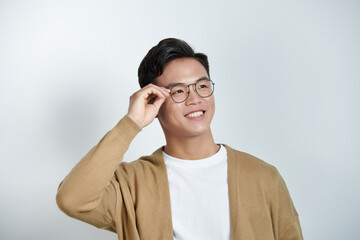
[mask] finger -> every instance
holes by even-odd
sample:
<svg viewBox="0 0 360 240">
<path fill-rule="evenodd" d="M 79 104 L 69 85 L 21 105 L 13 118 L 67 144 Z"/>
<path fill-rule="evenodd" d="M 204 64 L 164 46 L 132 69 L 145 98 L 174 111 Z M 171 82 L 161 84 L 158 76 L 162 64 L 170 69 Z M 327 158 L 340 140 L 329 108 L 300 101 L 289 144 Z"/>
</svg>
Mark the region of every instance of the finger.
<svg viewBox="0 0 360 240">
<path fill-rule="evenodd" d="M 162 87 L 161 88 L 162 92 L 167 96 L 171 95 L 170 94 L 170 89 Z"/>
<path fill-rule="evenodd" d="M 159 110 L 161 106 L 164 102 L 166 98 L 156 98 L 154 102 L 153 103 L 154 107 L 158 110 L 157 111 Z"/>
<path fill-rule="evenodd" d="M 150 94 L 147 99 L 147 104 L 153 104 L 156 99 L 160 97 L 154 94 Z"/>
<path fill-rule="evenodd" d="M 142 89 L 144 89 L 148 90 L 153 88 L 157 89 L 162 92 L 165 96 L 168 96 L 170 93 L 170 89 L 163 87 L 158 86 L 153 84 L 149 84 Z"/>
<path fill-rule="evenodd" d="M 143 96 L 143 97 L 146 101 L 150 100 L 148 99 L 154 97 L 165 98 L 169 96 L 169 94 L 168 94 L 162 90 L 155 88 L 148 88 L 150 89 L 146 89 L 142 96 Z"/>
</svg>

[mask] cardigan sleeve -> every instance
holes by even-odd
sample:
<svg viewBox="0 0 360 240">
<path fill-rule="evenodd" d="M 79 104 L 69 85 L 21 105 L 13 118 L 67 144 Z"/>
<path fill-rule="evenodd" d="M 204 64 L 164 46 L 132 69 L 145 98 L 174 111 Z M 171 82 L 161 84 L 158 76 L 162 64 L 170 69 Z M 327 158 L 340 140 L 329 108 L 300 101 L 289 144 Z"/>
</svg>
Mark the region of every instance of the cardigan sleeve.
<svg viewBox="0 0 360 240">
<path fill-rule="evenodd" d="M 287 187 L 283 179 L 276 169 L 276 174 L 274 187 L 276 192 L 274 196 L 274 201 L 272 205 L 273 220 L 275 235 L 279 236 L 275 239 L 284 240 L 303 240 L 303 237 L 298 214 L 291 198 Z"/>
<path fill-rule="evenodd" d="M 61 183 L 57 191 L 56 200 L 59 208 L 65 213 L 70 216 L 98 227 L 116 232 L 114 225 L 115 214 L 126 200 L 122 194 L 119 181 L 119 176 L 114 174 L 115 170 L 119 167 L 124 155 L 133 139 L 141 129 L 129 117 L 125 116 L 120 120 L 118 124 L 103 137 L 97 145 L 90 150 L 70 172 Z"/>
</svg>

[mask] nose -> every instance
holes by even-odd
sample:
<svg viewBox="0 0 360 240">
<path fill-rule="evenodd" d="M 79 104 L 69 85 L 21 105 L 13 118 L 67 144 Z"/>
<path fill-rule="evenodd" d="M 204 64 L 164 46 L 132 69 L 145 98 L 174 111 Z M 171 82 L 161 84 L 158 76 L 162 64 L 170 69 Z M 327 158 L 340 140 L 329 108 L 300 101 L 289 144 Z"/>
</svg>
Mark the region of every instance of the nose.
<svg viewBox="0 0 360 240">
<path fill-rule="evenodd" d="M 189 95 L 185 102 L 186 105 L 193 105 L 201 103 L 202 99 L 203 98 L 199 96 L 195 89 L 196 87 L 196 85 L 195 84 L 191 84 L 189 87 Z"/>
</svg>

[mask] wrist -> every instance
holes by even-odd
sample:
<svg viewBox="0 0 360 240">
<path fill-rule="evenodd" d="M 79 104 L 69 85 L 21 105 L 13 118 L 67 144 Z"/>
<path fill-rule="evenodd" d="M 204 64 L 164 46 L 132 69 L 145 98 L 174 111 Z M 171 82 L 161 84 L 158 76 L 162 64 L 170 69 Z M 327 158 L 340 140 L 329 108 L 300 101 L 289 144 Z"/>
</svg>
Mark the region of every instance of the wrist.
<svg viewBox="0 0 360 240">
<path fill-rule="evenodd" d="M 137 118 L 130 113 L 129 112 L 126 116 L 132 120 L 141 130 L 143 127 L 140 119 Z"/>
</svg>

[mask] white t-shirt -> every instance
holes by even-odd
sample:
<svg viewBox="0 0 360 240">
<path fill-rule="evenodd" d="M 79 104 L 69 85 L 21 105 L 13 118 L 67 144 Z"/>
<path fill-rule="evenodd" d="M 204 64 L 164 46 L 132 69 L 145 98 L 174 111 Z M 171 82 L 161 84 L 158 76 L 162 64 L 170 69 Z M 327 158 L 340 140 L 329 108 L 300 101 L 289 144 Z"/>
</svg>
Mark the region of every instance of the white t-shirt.
<svg viewBox="0 0 360 240">
<path fill-rule="evenodd" d="M 163 152 L 163 155 L 167 170 L 169 184 L 174 238 L 176 240 L 217 240 L 230 239 L 230 220 L 228 190 L 227 179 L 227 153 L 225 147 L 221 146 L 220 150 L 214 155 L 208 158 L 196 160 L 185 160 L 172 157 Z"/>
</svg>

